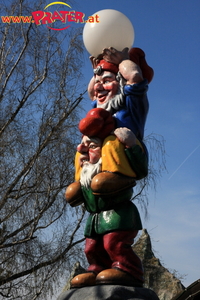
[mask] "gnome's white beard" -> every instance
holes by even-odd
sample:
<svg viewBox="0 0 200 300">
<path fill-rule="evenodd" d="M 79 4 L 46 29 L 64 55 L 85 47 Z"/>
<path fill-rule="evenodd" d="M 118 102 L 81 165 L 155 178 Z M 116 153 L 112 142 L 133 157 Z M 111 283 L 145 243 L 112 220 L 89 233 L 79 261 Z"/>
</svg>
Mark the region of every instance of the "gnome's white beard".
<svg viewBox="0 0 200 300">
<path fill-rule="evenodd" d="M 97 104 L 98 109 L 99 108 L 102 108 L 110 112 L 112 115 L 116 113 L 124 104 L 124 98 L 123 87 L 120 83 L 120 86 L 118 92 L 113 98 L 109 100 L 105 103 L 101 104 Z"/>
<path fill-rule="evenodd" d="M 90 186 L 92 179 L 96 174 L 100 173 L 102 168 L 101 169 L 102 163 L 102 159 L 100 158 L 98 162 L 96 164 L 92 164 L 88 162 L 85 162 L 81 171 L 80 177 L 80 181 L 81 185 L 88 189 L 90 188 Z"/>
</svg>

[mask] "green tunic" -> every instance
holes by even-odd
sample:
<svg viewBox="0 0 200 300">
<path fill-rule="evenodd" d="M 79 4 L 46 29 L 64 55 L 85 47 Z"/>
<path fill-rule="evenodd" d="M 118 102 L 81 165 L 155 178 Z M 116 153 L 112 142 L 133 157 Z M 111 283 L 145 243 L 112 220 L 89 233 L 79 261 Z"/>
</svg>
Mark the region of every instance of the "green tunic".
<svg viewBox="0 0 200 300">
<path fill-rule="evenodd" d="M 138 230 L 142 229 L 142 225 L 139 213 L 137 208 L 130 200 L 132 196 L 132 188 L 129 188 L 119 193 L 115 196 L 98 196 L 93 194 L 91 189 L 87 189 L 82 186 L 83 195 L 85 200 L 84 202 L 86 209 L 90 214 L 86 224 L 85 233 L 85 237 L 94 237 L 98 234 L 103 234 L 119 230 Z M 146 154 L 142 152 L 140 146 L 135 146 L 132 148 L 126 149 L 125 152 L 131 166 L 137 175 L 137 179 L 140 179 L 146 176 L 148 172 L 148 159 Z"/>
<path fill-rule="evenodd" d="M 142 229 L 142 225 L 139 213 L 137 207 L 130 201 L 130 197 L 132 193 L 132 189 L 129 189 L 118 195 L 112 198 L 95 196 L 93 195 L 91 190 L 87 190 L 82 187 L 85 200 L 85 205 L 86 209 L 90 212 L 86 225 L 85 230 L 85 237 L 93 237 L 98 234 L 103 234 L 114 231 L 119 230 L 138 230 Z"/>
</svg>

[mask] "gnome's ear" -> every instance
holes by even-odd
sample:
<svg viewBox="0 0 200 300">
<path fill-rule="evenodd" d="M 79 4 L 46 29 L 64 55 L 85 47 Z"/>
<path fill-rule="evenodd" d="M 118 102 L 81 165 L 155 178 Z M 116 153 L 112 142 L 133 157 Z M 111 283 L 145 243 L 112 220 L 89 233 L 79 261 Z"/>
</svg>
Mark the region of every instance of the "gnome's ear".
<svg viewBox="0 0 200 300">
<path fill-rule="evenodd" d="M 95 99 L 94 89 L 95 81 L 95 77 L 93 76 L 90 81 L 88 85 L 88 94 L 91 100 L 94 101 Z"/>
</svg>

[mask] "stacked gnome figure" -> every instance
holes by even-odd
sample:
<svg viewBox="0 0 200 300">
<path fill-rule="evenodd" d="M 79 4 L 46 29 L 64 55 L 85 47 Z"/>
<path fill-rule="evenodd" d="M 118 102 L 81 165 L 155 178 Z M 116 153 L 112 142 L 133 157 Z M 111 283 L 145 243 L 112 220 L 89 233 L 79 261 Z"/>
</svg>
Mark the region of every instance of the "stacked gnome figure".
<svg viewBox="0 0 200 300">
<path fill-rule="evenodd" d="M 93 107 L 79 123 L 79 129 L 82 134 L 82 141 L 77 147 L 77 152 L 75 158 L 75 182 L 69 185 L 66 191 L 66 200 L 73 207 L 84 204 L 86 210 L 90 213 L 85 228 L 85 252 L 89 265 L 87 271 L 73 278 L 71 282 L 71 288 L 77 288 L 101 284 L 117 284 L 136 287 L 142 287 L 144 282 L 142 265 L 140 259 L 133 251 L 131 246 L 138 232 L 142 227 L 140 216 L 136 206 L 131 201 L 133 189 L 137 181 L 147 176 L 148 172 L 148 152 L 143 142 L 144 128 L 149 106 L 147 96 L 148 85 L 153 77 L 153 69 L 146 63 L 145 54 L 140 48 L 133 48 L 129 51 L 126 47 L 122 52 L 110 47 L 102 51 L 98 58 L 91 57 L 94 75 L 89 84 L 88 91 Z"/>
</svg>

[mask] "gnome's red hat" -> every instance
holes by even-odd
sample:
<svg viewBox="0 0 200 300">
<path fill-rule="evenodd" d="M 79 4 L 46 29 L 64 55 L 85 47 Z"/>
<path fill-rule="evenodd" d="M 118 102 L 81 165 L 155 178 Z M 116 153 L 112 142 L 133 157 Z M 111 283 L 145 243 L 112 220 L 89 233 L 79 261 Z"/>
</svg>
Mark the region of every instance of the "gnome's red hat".
<svg viewBox="0 0 200 300">
<path fill-rule="evenodd" d="M 147 79 L 149 84 L 152 80 L 154 75 L 154 71 L 153 70 L 147 63 L 145 57 L 145 53 L 142 49 L 134 47 L 129 50 L 129 59 L 138 65 L 141 69 L 143 76 L 143 78 Z M 115 74 L 117 74 L 119 70 L 118 65 L 108 62 L 102 59 L 94 70 L 94 74 L 101 75 L 102 72 L 105 71 L 109 71 Z"/>
<path fill-rule="evenodd" d="M 117 65 L 106 61 L 102 59 L 102 61 L 101 59 L 96 68 L 97 69 L 92 70 L 94 71 L 94 74 L 98 75 L 102 75 L 100 74 L 104 71 L 109 71 L 115 74 L 117 74 L 119 69 Z"/>
<path fill-rule="evenodd" d="M 87 136 L 90 137 L 97 137 L 103 140 L 115 129 L 115 122 L 110 112 L 106 111 L 105 109 L 99 108 L 94 108 L 87 113 L 86 117 L 79 122 L 79 129 L 82 134 Z"/>
</svg>

